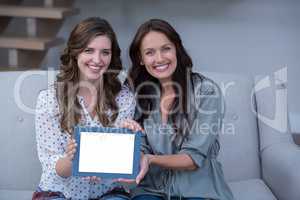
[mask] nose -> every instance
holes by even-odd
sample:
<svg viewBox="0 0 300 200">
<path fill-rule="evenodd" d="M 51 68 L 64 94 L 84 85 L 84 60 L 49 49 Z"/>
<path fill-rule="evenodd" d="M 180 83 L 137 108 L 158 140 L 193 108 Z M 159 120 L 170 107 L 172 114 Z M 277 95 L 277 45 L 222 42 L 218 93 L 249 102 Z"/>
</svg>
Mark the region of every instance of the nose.
<svg viewBox="0 0 300 200">
<path fill-rule="evenodd" d="M 163 61 L 163 56 L 161 52 L 159 50 L 156 54 L 156 62 L 160 63 L 161 62 Z"/>
<path fill-rule="evenodd" d="M 93 58 L 93 62 L 98 64 L 102 62 L 102 59 L 101 54 L 97 53 L 94 53 Z"/>
</svg>

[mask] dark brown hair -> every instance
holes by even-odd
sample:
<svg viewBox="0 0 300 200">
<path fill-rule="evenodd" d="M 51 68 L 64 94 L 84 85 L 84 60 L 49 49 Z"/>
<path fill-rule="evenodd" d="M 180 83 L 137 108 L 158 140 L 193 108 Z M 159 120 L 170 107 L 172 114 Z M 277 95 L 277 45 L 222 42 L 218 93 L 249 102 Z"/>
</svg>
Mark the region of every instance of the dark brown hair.
<svg viewBox="0 0 300 200">
<path fill-rule="evenodd" d="M 150 19 L 141 25 L 138 29 L 130 46 L 129 52 L 132 64 L 126 83 L 130 86 L 130 88 L 136 92 L 137 97 L 144 95 L 151 95 L 155 93 L 154 88 L 147 86 L 138 90 L 136 90 L 143 82 L 148 81 L 156 85 L 160 88 L 159 81 L 148 73 L 145 67 L 141 65 L 141 55 L 140 51 L 141 45 L 143 39 L 149 32 L 153 31 L 162 33 L 174 44 L 176 49 L 177 65 L 175 72 L 172 75 L 172 81 L 181 86 L 182 96 L 179 97 L 179 93 L 178 88 L 173 86 L 176 93 L 177 94 L 174 102 L 171 108 L 180 108 L 173 112 L 171 112 L 171 117 L 175 125 L 177 124 L 178 133 L 181 135 L 185 135 L 183 129 L 184 125 L 179 123 L 188 122 L 187 101 L 187 87 L 188 77 L 190 77 L 191 69 L 193 65 L 192 61 L 190 57 L 183 46 L 181 39 L 179 35 L 173 27 L 167 22 L 163 20 L 159 19 Z M 143 120 L 147 118 L 149 113 L 154 110 L 154 103 L 153 99 L 141 98 L 137 98 L 137 109 L 142 109 L 137 112 L 141 113 L 137 120 L 142 124 Z"/>
<path fill-rule="evenodd" d="M 110 64 L 107 70 L 103 75 L 103 87 L 99 87 L 101 91 L 97 91 L 97 96 L 96 113 L 103 126 L 109 126 L 114 122 L 118 115 L 118 107 L 115 98 L 121 89 L 121 84 L 117 76 L 122 69 L 122 65 L 120 56 L 121 52 L 116 36 L 111 26 L 106 20 L 96 17 L 92 17 L 84 20 L 77 24 L 70 34 L 67 44 L 67 46 L 60 58 L 61 62 L 59 74 L 57 76 L 56 89 L 56 93 L 59 104 L 61 117 L 60 122 L 61 128 L 71 134 L 72 134 L 73 127 L 79 123 L 81 119 L 81 107 L 77 98 L 79 79 L 79 69 L 77 63 L 77 58 L 80 53 L 83 52 L 91 40 L 100 35 L 106 35 L 111 41 L 112 47 L 112 56 Z M 112 115 L 108 116 L 105 112 L 109 110 L 112 110 Z"/>
</svg>

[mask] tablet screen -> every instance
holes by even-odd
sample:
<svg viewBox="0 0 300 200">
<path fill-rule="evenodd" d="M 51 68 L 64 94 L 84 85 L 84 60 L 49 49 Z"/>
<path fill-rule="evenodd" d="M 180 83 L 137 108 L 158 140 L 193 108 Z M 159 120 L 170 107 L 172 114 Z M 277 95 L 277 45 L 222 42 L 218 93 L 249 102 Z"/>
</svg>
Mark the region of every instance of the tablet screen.
<svg viewBox="0 0 300 200">
<path fill-rule="evenodd" d="M 81 172 L 111 173 L 131 174 L 133 170 L 134 142 L 134 134 L 128 134 L 89 132 L 80 132 L 80 142 L 79 163 L 79 167 L 78 171 Z"/>
</svg>

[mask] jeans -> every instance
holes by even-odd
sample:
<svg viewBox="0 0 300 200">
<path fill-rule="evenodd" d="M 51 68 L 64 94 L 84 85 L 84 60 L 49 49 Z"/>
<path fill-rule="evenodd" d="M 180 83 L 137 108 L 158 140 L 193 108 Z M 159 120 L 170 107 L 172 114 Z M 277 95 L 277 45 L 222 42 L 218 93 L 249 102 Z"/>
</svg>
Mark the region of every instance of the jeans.
<svg viewBox="0 0 300 200">
<path fill-rule="evenodd" d="M 43 191 L 39 188 L 37 188 L 37 190 L 33 195 L 32 200 L 69 200 L 60 192 Z M 100 198 L 94 199 L 90 199 L 93 200 L 130 200 L 129 196 L 123 189 L 119 189 L 117 188 L 112 191 L 111 192 L 104 195 Z"/>
<path fill-rule="evenodd" d="M 165 200 L 162 197 L 153 195 L 137 195 L 139 196 L 135 196 L 132 200 Z M 183 200 L 208 200 L 210 199 L 200 198 L 181 198 Z M 179 200 L 180 198 L 178 197 L 171 197 L 171 200 Z"/>
<path fill-rule="evenodd" d="M 100 199 L 101 200 L 128 200 L 131 199 L 125 196 L 113 195 L 112 195 L 110 196 L 106 196 Z"/>
</svg>

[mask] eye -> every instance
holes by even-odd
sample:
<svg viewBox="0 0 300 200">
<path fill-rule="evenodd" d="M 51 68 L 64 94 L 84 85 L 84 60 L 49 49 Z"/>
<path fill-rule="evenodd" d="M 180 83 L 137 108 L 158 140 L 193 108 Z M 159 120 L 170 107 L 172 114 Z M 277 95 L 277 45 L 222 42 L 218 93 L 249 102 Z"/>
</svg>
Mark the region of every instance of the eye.
<svg viewBox="0 0 300 200">
<path fill-rule="evenodd" d="M 102 53 L 104 56 L 109 56 L 111 53 L 111 51 L 109 50 L 103 50 Z"/>
<path fill-rule="evenodd" d="M 171 49 L 171 47 L 167 46 L 165 48 L 164 46 L 162 50 L 165 51 L 170 51 Z"/>
<path fill-rule="evenodd" d="M 147 50 L 149 51 L 145 51 L 145 55 L 150 56 L 151 56 L 155 53 L 154 52 L 153 50 Z"/>
<path fill-rule="evenodd" d="M 84 52 L 90 54 L 88 53 L 93 53 L 93 49 L 91 48 L 88 48 L 84 49 Z"/>
</svg>

